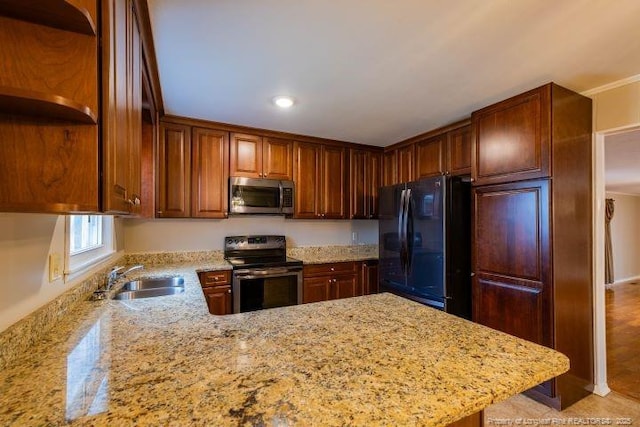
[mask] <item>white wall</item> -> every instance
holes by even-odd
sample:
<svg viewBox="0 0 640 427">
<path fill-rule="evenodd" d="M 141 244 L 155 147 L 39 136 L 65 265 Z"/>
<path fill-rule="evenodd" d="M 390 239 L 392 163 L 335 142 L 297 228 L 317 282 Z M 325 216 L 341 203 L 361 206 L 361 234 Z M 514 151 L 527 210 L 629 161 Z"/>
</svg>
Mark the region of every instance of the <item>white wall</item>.
<svg viewBox="0 0 640 427">
<path fill-rule="evenodd" d="M 124 220 L 124 239 L 126 252 L 223 250 L 223 237 L 231 235 L 264 234 L 287 235 L 287 244 L 292 247 L 305 246 L 340 245 L 352 245 L 352 231 L 358 234 L 358 243 L 369 244 L 378 244 L 378 220 L 294 220 L 276 216 L 248 216 L 246 217 L 234 217 L 222 220 L 164 219 L 147 220 L 129 219 Z"/>
<path fill-rule="evenodd" d="M 623 281 L 640 276 L 640 196 L 627 195 L 616 193 L 607 193 L 606 197 L 614 199 L 615 201 L 614 215 L 611 224 L 612 241 L 614 264 L 614 276 L 615 282 Z"/>
<path fill-rule="evenodd" d="M 57 297 L 77 284 L 78 280 L 68 283 L 60 279 L 50 283 L 48 279 L 48 254 L 59 253 L 64 260 L 65 242 L 65 217 L 57 215 L 0 213 L 0 269 L 2 276 L 0 283 L 0 332 L 11 325 Z M 121 247 L 122 233 L 118 231 L 120 221 L 116 221 L 116 248 Z"/>
</svg>

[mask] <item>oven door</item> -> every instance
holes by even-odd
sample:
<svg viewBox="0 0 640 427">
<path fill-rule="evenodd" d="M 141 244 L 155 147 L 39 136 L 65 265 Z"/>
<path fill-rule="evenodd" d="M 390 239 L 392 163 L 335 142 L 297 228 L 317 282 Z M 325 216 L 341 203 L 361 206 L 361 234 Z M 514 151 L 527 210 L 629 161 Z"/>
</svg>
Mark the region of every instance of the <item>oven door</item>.
<svg viewBox="0 0 640 427">
<path fill-rule="evenodd" d="M 233 299 L 233 312 L 238 313 L 263 309 L 302 304 L 302 267 L 270 267 L 272 268 L 244 269 L 234 270 L 232 283 Z"/>
</svg>

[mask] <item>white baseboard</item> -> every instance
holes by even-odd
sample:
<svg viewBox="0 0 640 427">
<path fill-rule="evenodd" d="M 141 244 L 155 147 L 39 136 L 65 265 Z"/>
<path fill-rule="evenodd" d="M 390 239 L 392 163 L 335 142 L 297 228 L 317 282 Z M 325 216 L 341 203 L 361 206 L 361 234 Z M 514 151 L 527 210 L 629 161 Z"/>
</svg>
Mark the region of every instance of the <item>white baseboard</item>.
<svg viewBox="0 0 640 427">
<path fill-rule="evenodd" d="M 593 393 L 599 396 L 604 397 L 609 394 L 611 390 L 606 383 L 602 384 L 595 384 L 593 391 Z"/>
<path fill-rule="evenodd" d="M 609 286 L 615 286 L 623 284 L 625 284 L 636 281 L 640 281 L 640 275 L 636 275 L 638 276 L 629 277 L 617 280 L 612 284 L 608 285 Z"/>
</svg>

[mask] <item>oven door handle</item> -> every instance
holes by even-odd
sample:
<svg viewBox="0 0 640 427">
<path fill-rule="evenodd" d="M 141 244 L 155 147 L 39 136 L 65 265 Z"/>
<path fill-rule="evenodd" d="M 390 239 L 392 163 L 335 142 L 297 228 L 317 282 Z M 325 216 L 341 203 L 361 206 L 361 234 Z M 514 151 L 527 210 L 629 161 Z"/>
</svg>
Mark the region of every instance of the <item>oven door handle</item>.
<svg viewBox="0 0 640 427">
<path fill-rule="evenodd" d="M 298 272 L 302 270 L 301 268 L 297 269 L 285 268 L 273 268 L 275 269 L 255 270 L 238 270 L 234 272 L 235 276 L 242 279 L 251 279 L 279 275 L 297 274 Z"/>
</svg>

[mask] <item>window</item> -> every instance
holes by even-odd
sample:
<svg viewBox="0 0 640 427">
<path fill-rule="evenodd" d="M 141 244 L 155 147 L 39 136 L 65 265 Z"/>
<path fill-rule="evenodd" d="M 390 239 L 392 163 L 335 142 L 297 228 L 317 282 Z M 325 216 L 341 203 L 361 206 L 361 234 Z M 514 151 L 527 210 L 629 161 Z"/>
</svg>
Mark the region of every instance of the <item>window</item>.
<svg viewBox="0 0 640 427">
<path fill-rule="evenodd" d="M 114 252 L 113 221 L 113 216 L 89 215 L 69 215 L 66 222 L 67 248 L 66 267 L 65 271 L 68 279 L 74 277 L 69 277 L 83 272 L 106 258 Z"/>
<path fill-rule="evenodd" d="M 70 217 L 70 255 L 75 255 L 82 252 L 92 250 L 101 247 L 103 244 L 102 233 L 102 217 L 93 215 L 76 215 Z"/>
</svg>

